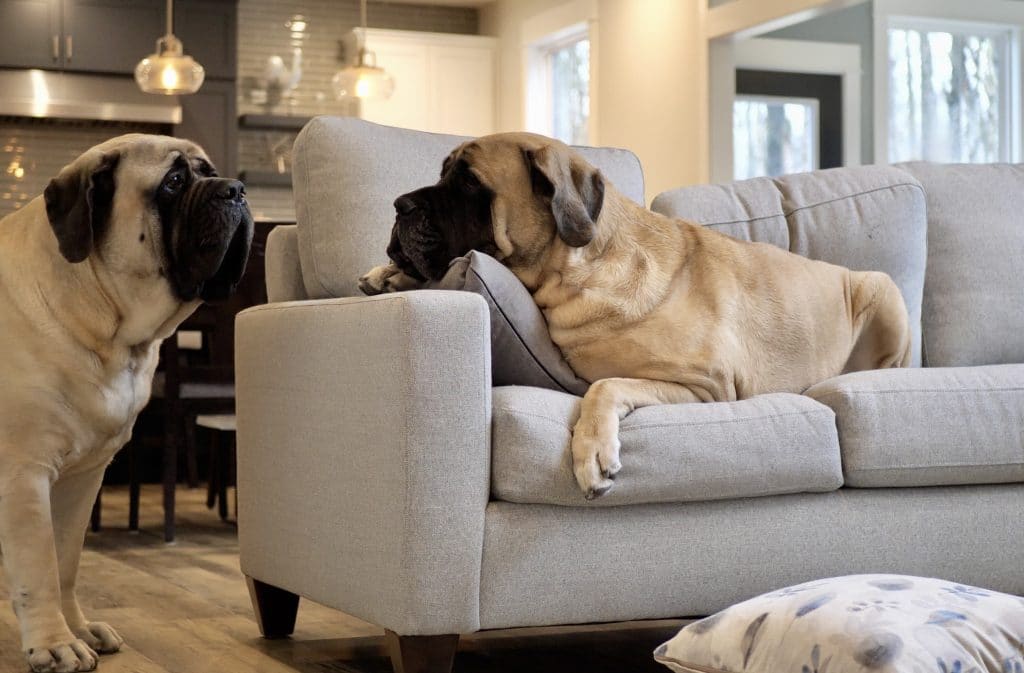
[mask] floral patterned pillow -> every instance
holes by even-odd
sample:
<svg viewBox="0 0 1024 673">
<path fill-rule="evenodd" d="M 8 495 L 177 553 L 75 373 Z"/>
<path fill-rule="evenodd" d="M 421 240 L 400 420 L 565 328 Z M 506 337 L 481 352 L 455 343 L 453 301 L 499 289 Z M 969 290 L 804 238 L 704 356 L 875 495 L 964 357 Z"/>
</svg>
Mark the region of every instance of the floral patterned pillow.
<svg viewBox="0 0 1024 673">
<path fill-rule="evenodd" d="M 814 581 L 758 596 L 691 624 L 654 651 L 655 659 L 678 673 L 1024 673 L 1024 598 L 936 579 L 887 575 L 857 575 Z"/>
</svg>

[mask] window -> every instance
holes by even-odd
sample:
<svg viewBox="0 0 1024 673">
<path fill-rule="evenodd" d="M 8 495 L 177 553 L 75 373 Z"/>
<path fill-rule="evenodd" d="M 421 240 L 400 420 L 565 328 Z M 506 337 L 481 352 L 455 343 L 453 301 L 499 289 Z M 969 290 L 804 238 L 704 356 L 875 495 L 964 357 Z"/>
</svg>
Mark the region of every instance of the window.
<svg viewBox="0 0 1024 673">
<path fill-rule="evenodd" d="M 589 87 L 590 41 L 584 37 L 568 44 L 549 50 L 547 57 L 549 64 L 551 88 L 552 136 L 566 143 L 580 145 L 588 143 Z"/>
<path fill-rule="evenodd" d="M 744 179 L 761 176 L 773 177 L 791 173 L 810 171 L 817 168 L 818 100 L 785 97 L 737 95 L 734 102 L 733 121 L 734 179 Z"/>
<path fill-rule="evenodd" d="M 888 161 L 921 160 L 944 162 L 989 162 L 1011 160 L 1011 47 L 1013 35 L 1007 27 L 938 20 L 915 19 L 899 17 L 890 20 L 886 38 L 888 43 Z"/>
<path fill-rule="evenodd" d="M 530 67 L 527 102 L 527 126 L 529 130 L 556 138 L 568 144 L 590 144 L 590 39 L 585 25 L 556 33 L 534 43 L 530 49 Z"/>
</svg>

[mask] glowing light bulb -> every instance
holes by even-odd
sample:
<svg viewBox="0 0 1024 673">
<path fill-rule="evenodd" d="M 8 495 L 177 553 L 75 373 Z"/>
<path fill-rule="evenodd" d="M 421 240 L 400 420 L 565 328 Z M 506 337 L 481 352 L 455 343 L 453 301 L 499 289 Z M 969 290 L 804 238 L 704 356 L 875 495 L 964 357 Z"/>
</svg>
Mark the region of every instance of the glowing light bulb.
<svg viewBox="0 0 1024 673">
<path fill-rule="evenodd" d="M 179 81 L 179 76 L 175 67 L 171 65 L 167 65 L 162 69 L 161 76 L 161 84 L 166 89 L 172 90 L 177 88 Z"/>
</svg>

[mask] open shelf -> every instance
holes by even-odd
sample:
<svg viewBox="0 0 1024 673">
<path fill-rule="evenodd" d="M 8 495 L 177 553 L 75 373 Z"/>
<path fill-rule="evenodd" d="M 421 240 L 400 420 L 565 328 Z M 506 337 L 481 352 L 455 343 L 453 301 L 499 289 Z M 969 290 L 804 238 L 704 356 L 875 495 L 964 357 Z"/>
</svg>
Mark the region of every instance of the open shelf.
<svg viewBox="0 0 1024 673">
<path fill-rule="evenodd" d="M 297 116 L 254 114 L 244 114 L 239 116 L 238 121 L 239 127 L 247 129 L 257 129 L 287 131 L 299 131 L 313 118 L 309 116 Z"/>
</svg>

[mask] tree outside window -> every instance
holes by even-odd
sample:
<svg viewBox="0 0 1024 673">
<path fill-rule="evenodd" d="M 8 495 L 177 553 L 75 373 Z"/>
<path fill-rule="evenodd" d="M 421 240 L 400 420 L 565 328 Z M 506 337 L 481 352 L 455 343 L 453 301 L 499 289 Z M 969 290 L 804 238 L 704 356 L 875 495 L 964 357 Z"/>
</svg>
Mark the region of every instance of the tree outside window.
<svg viewBox="0 0 1024 673">
<path fill-rule="evenodd" d="M 740 95 L 735 98 L 733 119 L 734 179 L 745 179 L 763 176 L 775 177 L 786 174 L 810 171 L 817 168 L 818 101 L 814 99 Z"/>
<path fill-rule="evenodd" d="M 906 19 L 893 23 L 888 32 L 889 72 L 889 115 L 888 144 L 890 161 L 924 160 L 942 162 L 993 162 L 1009 159 L 1009 143 L 1005 129 L 1008 121 L 1009 32 L 1004 30 L 986 30 L 934 22 L 915 25 L 914 19 Z"/>
<path fill-rule="evenodd" d="M 590 63 L 590 41 L 586 37 L 554 48 L 548 52 L 547 58 L 550 75 L 551 91 L 552 136 L 568 144 L 585 145 L 588 141 L 588 122 L 590 106 L 589 91 Z"/>
</svg>

